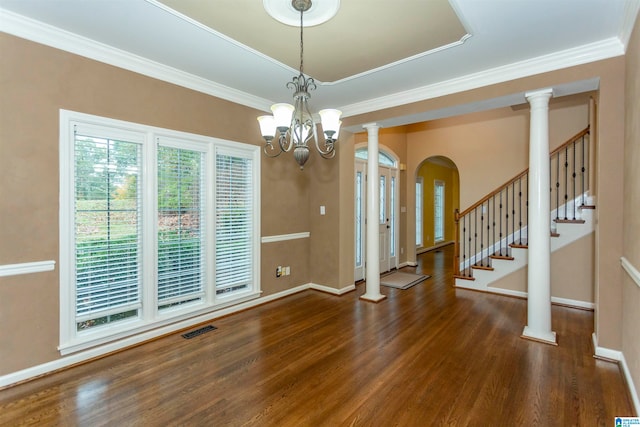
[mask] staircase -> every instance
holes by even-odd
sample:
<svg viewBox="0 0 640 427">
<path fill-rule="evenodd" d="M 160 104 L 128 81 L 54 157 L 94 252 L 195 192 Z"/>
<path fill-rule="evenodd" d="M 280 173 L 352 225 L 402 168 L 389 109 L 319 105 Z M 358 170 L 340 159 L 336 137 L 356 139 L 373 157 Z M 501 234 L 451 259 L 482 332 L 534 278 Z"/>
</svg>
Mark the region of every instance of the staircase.
<svg viewBox="0 0 640 427">
<path fill-rule="evenodd" d="M 508 290 L 492 288 L 491 283 L 527 266 L 528 176 L 528 169 L 521 173 L 461 213 L 456 212 L 456 243 L 454 265 L 456 287 L 509 294 Z M 594 228 L 593 210 L 595 206 L 594 197 L 590 195 L 591 167 L 589 132 L 588 126 L 550 154 L 551 186 L 550 190 L 551 222 L 551 253 L 593 232 Z"/>
</svg>

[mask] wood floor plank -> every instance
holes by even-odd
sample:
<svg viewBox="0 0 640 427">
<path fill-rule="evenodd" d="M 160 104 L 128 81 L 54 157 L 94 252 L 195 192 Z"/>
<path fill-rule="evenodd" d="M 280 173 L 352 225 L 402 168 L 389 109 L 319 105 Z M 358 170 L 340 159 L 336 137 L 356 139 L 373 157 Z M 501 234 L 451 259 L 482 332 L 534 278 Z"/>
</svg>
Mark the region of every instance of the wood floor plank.
<svg viewBox="0 0 640 427">
<path fill-rule="evenodd" d="M 453 288 L 452 247 L 420 255 L 418 266 L 403 271 L 429 274 L 433 277 L 407 290 L 382 288 L 388 298 L 377 304 L 360 301 L 365 285 L 358 285 L 356 291 L 338 297 L 310 290 L 212 322 L 218 329 L 185 341 L 179 333 L 55 374 L 0 391 L 0 425 L 129 426 L 423 426 L 431 425 L 478 426 L 496 425 L 583 426 L 612 425 L 614 416 L 634 415 L 619 365 L 592 358 L 593 312 L 552 306 L 553 330 L 558 333 L 558 347 L 519 338 L 526 320 L 526 300 Z"/>
</svg>

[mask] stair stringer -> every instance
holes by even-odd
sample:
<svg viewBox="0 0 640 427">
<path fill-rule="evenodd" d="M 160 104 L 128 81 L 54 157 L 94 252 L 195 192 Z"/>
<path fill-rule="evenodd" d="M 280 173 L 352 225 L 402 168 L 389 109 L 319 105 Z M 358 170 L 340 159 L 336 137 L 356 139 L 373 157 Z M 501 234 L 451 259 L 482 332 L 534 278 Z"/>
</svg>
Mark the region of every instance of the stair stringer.
<svg viewBox="0 0 640 427">
<path fill-rule="evenodd" d="M 473 276 L 474 280 L 470 280 L 455 278 L 455 286 L 461 288 L 526 297 L 526 293 L 521 292 L 508 289 L 492 287 L 491 285 L 498 280 L 525 267 L 528 262 L 528 249 L 524 248 L 511 248 L 513 260 L 491 259 L 493 270 L 489 270 L 473 269 Z M 557 232 L 560 236 L 551 238 L 551 253 L 588 235 L 595 231 L 594 209 L 582 209 L 577 212 L 579 212 L 579 219 L 586 221 L 583 223 L 555 223 L 552 219 L 556 217 L 556 210 L 551 212 L 552 224 L 554 224 Z M 588 204 L 593 204 L 593 198 L 589 198 Z M 564 206 L 562 206 L 559 211 L 564 213 Z M 526 228 L 522 233 L 526 237 Z M 569 206 L 570 212 L 572 203 L 570 201 Z M 582 199 L 578 198 L 575 203 Z"/>
</svg>

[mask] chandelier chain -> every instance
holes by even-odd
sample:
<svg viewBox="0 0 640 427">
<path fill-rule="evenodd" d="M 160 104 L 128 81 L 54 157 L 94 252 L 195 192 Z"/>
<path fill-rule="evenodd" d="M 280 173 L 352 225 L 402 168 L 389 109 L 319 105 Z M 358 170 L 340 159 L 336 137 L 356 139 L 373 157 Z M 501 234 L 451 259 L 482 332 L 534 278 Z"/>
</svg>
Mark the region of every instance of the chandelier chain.
<svg viewBox="0 0 640 427">
<path fill-rule="evenodd" d="M 303 8 L 300 8 L 300 74 L 303 74 L 303 48 L 304 50 L 303 41 Z"/>
</svg>

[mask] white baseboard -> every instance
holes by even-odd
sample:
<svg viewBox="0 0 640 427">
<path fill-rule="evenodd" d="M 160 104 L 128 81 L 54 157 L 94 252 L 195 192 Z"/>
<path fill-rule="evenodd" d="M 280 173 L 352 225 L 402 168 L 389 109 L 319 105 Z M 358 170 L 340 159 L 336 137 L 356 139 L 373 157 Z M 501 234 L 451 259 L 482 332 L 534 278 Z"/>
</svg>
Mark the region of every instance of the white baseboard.
<svg viewBox="0 0 640 427">
<path fill-rule="evenodd" d="M 432 246 L 428 247 L 422 247 L 416 250 L 416 255 L 417 255 L 436 249 L 449 245 L 454 243 L 453 239 L 452 241 L 449 241 L 441 242 Z"/>
<path fill-rule="evenodd" d="M 305 284 L 287 290 L 259 298 L 204 314 L 140 334 L 71 354 L 52 361 L 0 376 L 0 389 L 69 367 L 146 341 L 228 315 L 291 295 L 309 289 L 310 284 Z"/>
<path fill-rule="evenodd" d="M 551 300 L 552 304 L 554 304 L 583 309 L 592 310 L 595 308 L 595 304 L 591 302 L 555 297 L 551 296 Z M 527 299 L 525 298 L 529 297 L 527 292 L 506 289 L 494 287 L 487 287 L 486 290 L 487 292 L 510 296 Z M 476 289 L 472 287 L 474 286 L 469 286 L 470 289 Z"/>
<path fill-rule="evenodd" d="M 307 286 L 311 289 L 339 296 L 352 291 L 356 289 L 355 283 L 351 285 L 338 289 L 322 285 L 312 283 Z"/>
<path fill-rule="evenodd" d="M 593 333 L 592 338 L 594 350 L 594 355 L 601 358 L 608 359 L 613 361 L 620 362 L 622 358 L 622 352 L 616 350 L 608 349 L 603 347 L 599 347 L 597 343 L 597 337 L 595 333 Z"/>
<path fill-rule="evenodd" d="M 611 360 L 619 363 L 622 369 L 623 374 L 625 378 L 636 414 L 640 414 L 640 399 L 627 363 L 623 353 L 621 351 L 613 350 L 598 346 L 597 341 L 597 336 L 594 332 L 592 336 L 594 351 L 594 356 Z"/>
<path fill-rule="evenodd" d="M 629 390 L 636 414 L 640 414 L 640 398 L 632 378 L 631 373 L 627 364 L 624 354 L 621 353 L 621 358 L 620 362 Z"/>
</svg>

